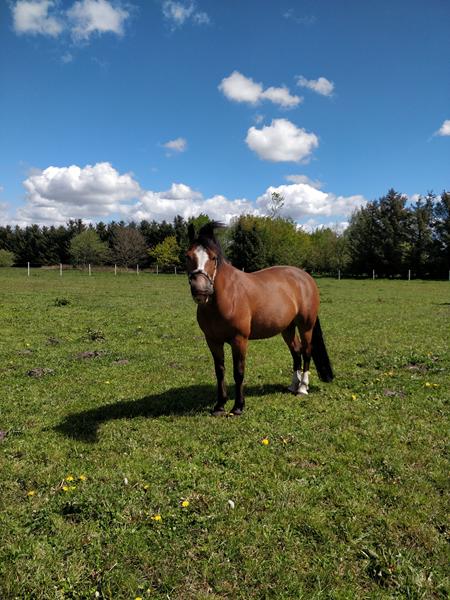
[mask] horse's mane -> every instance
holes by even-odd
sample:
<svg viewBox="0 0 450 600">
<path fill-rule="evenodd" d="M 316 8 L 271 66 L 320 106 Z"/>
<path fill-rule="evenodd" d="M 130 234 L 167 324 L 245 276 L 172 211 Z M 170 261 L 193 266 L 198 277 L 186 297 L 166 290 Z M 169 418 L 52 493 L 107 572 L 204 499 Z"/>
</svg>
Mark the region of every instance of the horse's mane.
<svg viewBox="0 0 450 600">
<path fill-rule="evenodd" d="M 216 221 L 212 221 L 202 226 L 195 241 L 202 246 L 215 252 L 217 256 L 217 261 L 219 265 L 227 260 L 226 259 L 219 242 L 215 236 L 215 230 L 226 227 L 223 223 Z M 189 237 L 192 243 L 195 237 L 194 228 L 191 223 L 189 226 Z"/>
</svg>

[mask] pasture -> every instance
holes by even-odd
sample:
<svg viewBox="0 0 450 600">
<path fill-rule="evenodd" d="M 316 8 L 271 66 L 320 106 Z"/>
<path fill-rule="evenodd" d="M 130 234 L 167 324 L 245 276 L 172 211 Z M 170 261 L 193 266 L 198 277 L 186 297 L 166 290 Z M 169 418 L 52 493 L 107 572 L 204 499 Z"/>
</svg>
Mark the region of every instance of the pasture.
<svg viewBox="0 0 450 600">
<path fill-rule="evenodd" d="M 336 378 L 332 384 L 320 383 L 313 367 L 310 396 L 297 398 L 284 391 L 291 378 L 291 358 L 281 337 L 250 343 L 246 371 L 246 411 L 242 417 L 214 418 L 208 415 L 215 399 L 213 362 L 197 324 L 186 276 L 93 273 L 34 271 L 28 279 L 24 270 L 0 269 L 0 470 L 0 598 L 5 599 L 109 598 L 114 599 L 251 599 L 448 598 L 448 404 L 450 393 L 450 282 L 318 280 L 322 297 L 321 322 Z M 227 379 L 232 399 L 231 357 L 227 353 Z"/>
</svg>

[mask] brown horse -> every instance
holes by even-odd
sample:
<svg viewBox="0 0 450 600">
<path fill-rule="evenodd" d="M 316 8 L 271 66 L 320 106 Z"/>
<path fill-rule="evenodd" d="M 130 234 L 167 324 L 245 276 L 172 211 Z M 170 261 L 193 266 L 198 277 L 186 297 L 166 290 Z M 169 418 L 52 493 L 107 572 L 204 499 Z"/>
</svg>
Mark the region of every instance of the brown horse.
<svg viewBox="0 0 450 600">
<path fill-rule="evenodd" d="M 217 381 L 217 401 L 212 413 L 216 416 L 224 414 L 227 395 L 225 382 L 224 343 L 231 344 L 235 385 L 235 402 L 231 412 L 235 415 L 242 414 L 244 407 L 243 383 L 248 340 L 268 338 L 281 333 L 293 357 L 293 375 L 289 391 L 295 394 L 308 394 L 310 358 L 313 358 L 320 380 L 330 382 L 334 377 L 323 339 L 318 317 L 319 295 L 315 281 L 303 270 L 289 266 L 277 266 L 250 273 L 240 271 L 227 262 L 213 233 L 221 224 L 214 222 L 201 227 L 197 238 L 193 226 L 189 225 L 189 237 L 190 245 L 186 255 L 188 274 L 192 296 L 197 304 L 197 319 L 213 357 Z M 301 338 L 296 334 L 297 327 Z"/>
</svg>

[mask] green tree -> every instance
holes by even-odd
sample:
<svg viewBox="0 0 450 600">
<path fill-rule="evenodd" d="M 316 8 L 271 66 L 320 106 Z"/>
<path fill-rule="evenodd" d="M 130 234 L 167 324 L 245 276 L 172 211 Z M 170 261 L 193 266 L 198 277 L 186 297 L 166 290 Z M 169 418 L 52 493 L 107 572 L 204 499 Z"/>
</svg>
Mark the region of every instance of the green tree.
<svg viewBox="0 0 450 600">
<path fill-rule="evenodd" d="M 252 272 L 260 269 L 266 266 L 266 261 L 263 242 L 261 235 L 257 228 L 256 223 L 250 218 L 241 217 L 233 227 L 228 248 L 227 254 L 233 265 L 237 268 L 248 272 Z"/>
<path fill-rule="evenodd" d="M 89 264 L 101 264 L 107 261 L 110 255 L 108 245 L 100 240 L 99 236 L 94 229 L 90 228 L 74 236 L 70 243 L 70 255 L 74 264 L 76 265 L 85 267 Z"/>
<path fill-rule="evenodd" d="M 0 267 L 12 267 L 15 261 L 15 258 L 13 253 L 9 251 L 4 249 L 0 249 Z"/>
<path fill-rule="evenodd" d="M 406 198 L 391 188 L 387 195 L 374 202 L 370 202 L 352 215 L 346 234 L 352 269 L 355 274 L 370 273 L 373 268 L 379 275 L 388 276 L 404 273 L 407 268 L 408 258 L 410 251 L 411 221 L 411 213 L 406 207 Z"/>
<path fill-rule="evenodd" d="M 440 276 L 446 276 L 450 269 L 450 192 L 444 191 L 441 195 L 440 199 L 435 205 L 433 213 L 434 219 L 435 251 L 435 272 Z"/>
<path fill-rule="evenodd" d="M 346 239 L 343 235 L 330 228 L 317 228 L 310 236 L 310 251 L 308 257 L 308 265 L 311 270 L 317 272 L 331 274 L 336 274 L 339 269 L 344 269 L 348 260 Z"/>
<path fill-rule="evenodd" d="M 164 240 L 148 251 L 150 256 L 159 267 L 163 269 L 179 265 L 179 256 L 180 250 L 175 235 L 171 235 L 166 237 Z"/>
</svg>

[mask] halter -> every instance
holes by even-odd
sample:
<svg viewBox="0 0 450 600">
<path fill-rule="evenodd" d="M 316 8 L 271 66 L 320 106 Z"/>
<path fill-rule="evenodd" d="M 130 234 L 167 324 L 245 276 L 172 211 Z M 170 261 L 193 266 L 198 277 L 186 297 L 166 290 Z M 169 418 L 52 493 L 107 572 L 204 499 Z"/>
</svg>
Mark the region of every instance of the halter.
<svg viewBox="0 0 450 600">
<path fill-rule="evenodd" d="M 192 279 L 195 275 L 200 274 L 204 276 L 208 281 L 211 285 L 213 287 L 214 287 L 214 283 L 217 271 L 217 258 L 214 258 L 215 264 L 214 272 L 213 273 L 212 277 L 203 269 L 198 268 L 190 272 L 189 271 L 188 277 L 190 283 Z"/>
</svg>

